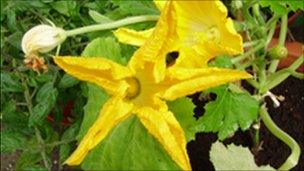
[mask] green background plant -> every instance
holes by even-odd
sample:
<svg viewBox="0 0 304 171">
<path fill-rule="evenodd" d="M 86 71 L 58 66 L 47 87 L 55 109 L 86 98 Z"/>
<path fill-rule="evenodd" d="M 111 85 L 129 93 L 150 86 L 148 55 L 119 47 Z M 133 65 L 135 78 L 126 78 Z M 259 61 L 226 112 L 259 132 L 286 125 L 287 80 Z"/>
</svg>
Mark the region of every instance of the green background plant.
<svg viewBox="0 0 304 171">
<path fill-rule="evenodd" d="M 23 63 L 24 55 L 21 50 L 20 43 L 23 34 L 33 26 L 50 21 L 67 30 L 71 30 L 94 24 L 103 24 L 131 16 L 146 15 L 158 15 L 159 12 L 151 1 L 121 1 L 117 0 L 99 1 L 86 0 L 80 1 L 62 1 L 48 0 L 22 1 L 1 0 L 1 123 L 1 152 L 6 155 L 19 150 L 20 154 L 16 163 L 15 169 L 20 170 L 40 169 L 44 170 L 54 168 L 54 153 L 61 169 L 63 162 L 75 148 L 76 142 L 82 138 L 99 113 L 100 108 L 108 97 L 101 89 L 92 84 L 84 83 L 62 72 L 52 61 L 50 56 L 55 54 L 55 51 L 42 55 L 47 62 L 49 70 L 43 73 L 37 73 L 25 67 Z M 245 45 L 249 50 L 245 53 L 232 59 L 226 56 L 220 56 L 208 64 L 212 66 L 234 68 L 242 70 L 251 67 L 254 78 L 246 81 L 255 88 L 254 94 L 250 94 L 238 84 L 229 84 L 206 91 L 201 95 L 215 93 L 218 97 L 205 105 L 205 114 L 197 120 L 193 116 L 194 104 L 186 97 L 169 103 L 170 110 L 173 111 L 183 128 L 186 134 L 187 141 L 193 140 L 196 132 L 216 132 L 220 140 L 230 137 L 239 128 L 246 131 L 254 123 L 260 122 L 258 115 L 264 101 L 263 95 L 292 75 L 302 76 L 294 70 L 304 61 L 300 58 L 288 68 L 277 71 L 278 60 L 270 58 L 267 47 L 275 31 L 276 23 L 282 22 L 279 44 L 284 45 L 287 29 L 287 16 L 290 11 L 303 10 L 303 5 L 298 1 L 259 1 L 251 0 L 241 4 L 237 1 L 224 0 L 235 20 L 235 24 L 239 31 L 245 34 Z M 97 169 L 178 169 L 178 167 L 166 153 L 158 143 L 144 128 L 134 116 L 116 127 L 105 140 L 96 147 L 87 157 L 81 167 L 88 170 Z M 125 65 L 137 48 L 118 43 L 110 29 L 83 34 L 67 39 L 60 48 L 59 55 L 65 55 L 102 56 Z M 126 27 L 140 30 L 150 28 L 155 25 L 154 20 L 130 25 Z M 72 101 L 74 105 L 68 117 L 70 124 L 62 124 L 67 104 Z M 255 133 L 254 144 L 259 145 L 259 132 L 258 129 Z M 294 166 L 287 164 L 284 169 L 288 169 Z M 51 113 L 53 121 L 46 119 Z M 239 107 L 246 102 L 247 106 Z M 125 140 L 131 143 L 120 143 Z M 272 124 L 266 120 L 262 121 Z"/>
</svg>

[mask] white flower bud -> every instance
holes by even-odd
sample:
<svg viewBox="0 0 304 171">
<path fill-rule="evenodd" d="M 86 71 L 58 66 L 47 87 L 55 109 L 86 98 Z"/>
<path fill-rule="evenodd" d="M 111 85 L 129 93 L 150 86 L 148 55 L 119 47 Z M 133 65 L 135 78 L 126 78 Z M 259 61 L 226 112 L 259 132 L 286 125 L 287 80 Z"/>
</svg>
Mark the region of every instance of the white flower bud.
<svg viewBox="0 0 304 171">
<path fill-rule="evenodd" d="M 63 42 L 66 38 L 66 31 L 60 28 L 54 27 L 47 25 L 38 25 L 26 32 L 22 39 L 22 49 L 26 56 L 28 56 L 31 54 L 35 54 L 39 52 L 41 53 L 45 53 L 50 51 Z"/>
</svg>

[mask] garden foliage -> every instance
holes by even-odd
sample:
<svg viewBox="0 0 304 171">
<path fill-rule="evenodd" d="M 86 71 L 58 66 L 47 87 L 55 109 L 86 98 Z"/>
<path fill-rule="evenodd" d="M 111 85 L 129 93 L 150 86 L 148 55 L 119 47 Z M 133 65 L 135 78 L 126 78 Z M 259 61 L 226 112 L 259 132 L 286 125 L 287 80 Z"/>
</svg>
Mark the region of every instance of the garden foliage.
<svg viewBox="0 0 304 171">
<path fill-rule="evenodd" d="M 34 71 L 24 65 L 24 55 L 21 50 L 21 40 L 24 33 L 34 26 L 42 23 L 49 24 L 50 21 L 59 27 L 69 30 L 92 24 L 104 24 L 128 17 L 140 15 L 159 15 L 160 11 L 152 1 L 122 1 L 118 0 L 98 1 L 85 0 L 81 1 L 61 1 L 49 0 L 19 1 L 1 0 L 1 123 L 1 153 L 5 155 L 13 153 L 18 153 L 15 169 L 24 170 L 62 168 L 64 163 L 69 157 L 97 119 L 104 104 L 110 97 L 103 89 L 92 83 L 83 82 L 61 70 L 53 61 L 52 55 L 56 55 L 56 49 L 48 54 L 40 54 L 46 62 L 48 70 L 42 71 Z M 249 66 L 260 68 L 250 72 L 255 78 L 253 86 L 259 81 L 263 82 L 256 87 L 255 97 L 244 89 L 237 83 L 229 83 L 200 92 L 202 97 L 207 98 L 212 94 L 217 96 L 214 100 L 209 100 L 204 107 L 204 111 L 198 119 L 194 117 L 194 105 L 189 97 L 183 97 L 167 103 L 169 109 L 174 115 L 184 131 L 187 143 L 195 139 L 195 134 L 201 132 L 216 132 L 220 141 L 233 136 L 238 129 L 244 131 L 252 128 L 252 124 L 260 123 L 259 110 L 263 101 L 259 97 L 291 75 L 290 69 L 295 71 L 295 67 L 274 73 L 269 72 L 268 79 L 257 77 L 259 71 L 271 62 L 268 58 L 266 48 L 268 41 L 267 35 L 273 23 L 265 23 L 266 16 L 260 17 L 256 16 L 242 22 L 235 21 L 235 26 L 239 32 L 245 31 L 257 44 L 252 45 L 259 48 L 248 56 L 255 54 L 259 57 L 250 60 L 249 65 L 237 63 L 245 58 L 219 55 L 212 61 L 208 63 L 208 67 L 228 68 L 242 70 Z M 131 116 L 113 128 L 103 141 L 90 151 L 80 166 L 84 170 L 145 170 L 175 170 L 181 168 L 171 157 L 162 145 L 144 126 L 137 117 Z M 89 33 L 67 39 L 61 46 L 59 56 L 103 57 L 125 66 L 136 51 L 140 48 L 120 42 L 119 36 L 115 37 L 113 30 L 104 30 Z M 261 169 L 253 162 L 253 157 L 248 149 L 231 145 L 226 147 L 217 141 L 210 150 L 210 158 L 216 169 Z M 238 7 L 236 2 L 223 1 L 233 14 L 238 10 L 243 11 L 245 20 L 250 14 L 244 12 L 254 3 L 258 4 L 262 9 L 278 19 L 291 11 L 302 10 L 304 5 L 299 1 L 249 1 Z M 126 26 L 127 29 L 138 30 L 147 30 L 155 27 L 156 21 L 149 21 Z M 244 162 L 232 161 L 228 163 L 222 162 L 228 159 L 238 158 L 240 154 Z M 269 165 L 262 169 L 273 169 Z M 57 165 L 52 161 L 57 161 Z"/>
</svg>

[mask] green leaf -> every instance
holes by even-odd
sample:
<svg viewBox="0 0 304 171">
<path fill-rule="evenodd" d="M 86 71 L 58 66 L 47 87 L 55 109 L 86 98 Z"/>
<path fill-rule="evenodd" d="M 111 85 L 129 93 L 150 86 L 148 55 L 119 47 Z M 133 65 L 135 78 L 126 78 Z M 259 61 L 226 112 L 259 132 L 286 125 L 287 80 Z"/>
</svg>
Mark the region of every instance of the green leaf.
<svg viewBox="0 0 304 171">
<path fill-rule="evenodd" d="M 124 60 L 121 55 L 121 51 L 119 43 L 116 41 L 114 37 L 108 37 L 104 38 L 98 38 L 94 39 L 91 43 L 89 43 L 85 49 L 82 54 L 82 56 L 93 57 L 103 57 L 117 62 L 123 64 Z"/>
<path fill-rule="evenodd" d="M 213 143 L 211 147 L 210 154 L 210 159 L 213 164 L 215 168 L 215 170 L 276 170 L 269 165 L 265 166 L 257 166 L 255 163 L 254 158 L 252 154 L 249 149 L 241 146 L 237 146 L 233 144 L 228 145 L 227 148 L 221 143 L 217 141 L 217 142 Z"/>
<path fill-rule="evenodd" d="M 205 107 L 205 112 L 203 116 L 199 118 L 198 123 L 196 127 L 197 131 L 210 132 L 218 132 L 218 136 L 220 140 L 222 140 L 232 135 L 239 127 L 243 130 L 248 129 L 252 122 L 257 119 L 258 113 L 258 108 L 259 106 L 258 101 L 246 93 L 234 93 L 229 91 L 226 84 L 225 86 L 221 86 L 210 90 L 210 92 L 215 93 L 218 97 L 213 101 L 209 102 Z"/>
<path fill-rule="evenodd" d="M 50 69 L 48 72 L 40 74 L 35 76 L 35 80 L 40 83 L 50 82 L 53 81 L 56 73 L 54 73 L 54 71 Z"/>
<path fill-rule="evenodd" d="M 15 32 L 6 38 L 5 41 L 6 41 L 14 47 L 19 50 L 21 50 L 21 45 L 20 47 L 21 43 L 21 40 L 23 35 L 22 34 L 20 31 L 16 31 L 18 32 Z"/>
<path fill-rule="evenodd" d="M 92 19 L 97 23 L 106 23 L 114 21 L 109 18 L 101 14 L 96 11 L 92 10 L 89 10 L 89 14 Z"/>
<path fill-rule="evenodd" d="M 66 130 L 63 134 L 61 138 L 61 141 L 67 141 L 76 140 L 75 138 L 79 132 L 80 126 L 81 124 L 79 123 L 81 123 L 79 119 L 78 121 L 77 121 L 74 123 L 67 129 Z"/>
<path fill-rule="evenodd" d="M 10 73 L 5 72 L 1 72 L 1 91 L 4 92 L 23 92 L 24 90 L 24 89 L 21 83 L 18 78 L 17 78 Z"/>
<path fill-rule="evenodd" d="M 22 149 L 24 145 L 24 144 L 27 140 L 25 136 L 21 133 L 16 131 L 8 130 L 3 130 L 5 131 L 1 131 L 1 153 L 12 152 L 13 152 L 18 149 Z"/>
<path fill-rule="evenodd" d="M 303 0 L 285 0 L 285 3 L 289 6 L 290 10 L 294 11 L 294 12 L 298 10 L 303 10 L 304 8 Z"/>
<path fill-rule="evenodd" d="M 84 5 L 84 7 L 86 7 L 92 10 L 99 11 L 97 12 L 102 12 L 102 13 L 106 11 L 109 6 L 108 4 L 110 4 L 110 0 L 102 0 L 104 1 L 100 1 L 86 2 Z"/>
<path fill-rule="evenodd" d="M 52 82 L 47 82 L 49 83 L 45 83 L 38 91 L 35 97 L 36 102 L 44 101 L 42 100 L 45 99 L 45 98 L 49 93 L 51 91 L 54 89 L 53 84 Z"/>
<path fill-rule="evenodd" d="M 259 2 L 262 7 L 270 7 L 271 11 L 275 13 L 276 14 L 283 15 L 288 13 L 289 11 L 290 10 L 295 12 L 296 11 L 299 9 L 302 10 L 304 9 L 303 1 L 301 0 L 293 0 L 275 1 L 266 0 L 262 0 Z"/>
<path fill-rule="evenodd" d="M 2 107 L 4 108 L 1 108 L 1 112 L 2 114 L 0 115 L 8 115 L 15 111 L 16 110 L 16 106 L 14 101 L 12 100 L 4 102 L 4 105 Z"/>
<path fill-rule="evenodd" d="M 68 74 L 64 74 L 57 86 L 58 88 L 65 89 L 73 86 L 79 83 L 79 80 L 72 76 Z"/>
<path fill-rule="evenodd" d="M 28 133 L 29 131 L 28 124 L 27 126 L 28 118 L 24 113 L 23 113 L 15 111 L 8 113 L 2 113 L 2 120 L 1 118 L 2 124 L 6 127 L 4 128 L 24 133 Z"/>
<path fill-rule="evenodd" d="M 61 146 L 60 144 L 59 151 L 59 159 L 62 164 L 69 156 L 71 152 L 71 146 L 68 144 L 62 144 Z"/>
<path fill-rule="evenodd" d="M 68 158 L 72 148 L 71 147 L 68 142 L 70 142 L 76 140 L 75 138 L 77 135 L 79 131 L 80 127 L 81 120 L 79 120 L 76 122 L 67 129 L 63 134 L 61 138 L 61 141 L 67 141 L 67 143 L 60 145 L 59 154 L 60 152 L 60 161 L 63 162 Z"/>
<path fill-rule="evenodd" d="M 68 17 L 70 17 L 74 15 L 76 14 L 74 13 L 78 13 L 74 10 L 77 10 L 77 2 L 75 1 L 56 1 L 58 2 L 54 2 L 50 3 L 52 7 L 60 13 Z"/>
<path fill-rule="evenodd" d="M 29 118 L 29 126 L 33 126 L 35 124 L 41 124 L 43 121 L 51 111 L 55 105 L 56 103 L 58 92 L 56 88 L 52 88 L 46 92 L 44 98 L 39 101 L 37 105 L 35 105 Z"/>
<path fill-rule="evenodd" d="M 195 130 L 194 128 L 196 124 L 196 120 L 193 115 L 194 115 L 194 105 L 189 98 L 183 97 L 185 98 L 180 98 L 174 101 L 168 102 L 169 110 L 174 113 L 175 116 L 178 121 L 184 130 L 187 141 L 188 142 L 195 139 L 196 128 Z"/>
<path fill-rule="evenodd" d="M 129 118 L 125 121 L 120 124 L 112 130 L 110 134 L 99 145 L 94 148 L 86 158 L 81 167 L 86 170 L 180 170 L 165 151 L 159 144 L 145 129 L 137 118 L 134 116 Z"/>
<path fill-rule="evenodd" d="M 142 15 L 155 14 L 159 14 L 159 12 L 157 8 L 155 6 L 152 1 L 129 1 L 113 0 L 113 4 L 119 6 L 119 7 L 117 10 L 124 15 Z"/>
<path fill-rule="evenodd" d="M 19 170 L 27 170 L 27 168 L 31 168 L 37 166 L 36 164 L 42 159 L 40 154 L 38 150 L 36 153 L 32 153 L 27 151 L 24 152 L 23 152 L 17 160 L 16 164 L 16 168 L 14 169 Z"/>
<path fill-rule="evenodd" d="M 179 169 L 175 163 L 168 155 L 163 148 L 159 145 L 158 141 L 151 136 L 136 117 L 131 117 L 126 120 L 114 128 L 104 140 L 89 153 L 82 164 L 82 168 L 86 170 L 141 170 L 145 169 L 162 170 L 175 170 Z M 96 120 L 103 105 L 108 99 L 108 95 L 96 85 L 88 84 L 88 101 L 85 107 L 85 112 L 78 138 L 81 139 Z M 104 43 L 103 39 L 97 39 L 90 43 L 84 51 L 83 56 L 101 56 L 108 57 L 116 62 L 121 61 L 119 43 L 116 47 L 116 42 L 111 38 L 107 38 L 108 42 L 112 42 L 112 45 Z M 113 47 L 114 43 L 116 48 L 101 50 L 99 49 L 104 49 L 103 45 Z"/>
<path fill-rule="evenodd" d="M 284 2 L 280 1 L 272 1 L 266 0 L 262 0 L 259 2 L 262 7 L 270 7 L 270 9 L 273 13 L 281 15 L 283 15 L 287 13 L 288 13 L 288 11 L 286 7 Z"/>
</svg>

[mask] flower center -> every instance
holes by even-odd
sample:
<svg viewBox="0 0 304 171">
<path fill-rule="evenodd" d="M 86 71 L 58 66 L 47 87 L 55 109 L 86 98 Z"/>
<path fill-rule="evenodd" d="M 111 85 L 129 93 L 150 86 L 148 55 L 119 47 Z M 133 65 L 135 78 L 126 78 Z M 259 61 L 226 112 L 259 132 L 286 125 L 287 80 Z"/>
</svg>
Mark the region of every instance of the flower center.
<svg viewBox="0 0 304 171">
<path fill-rule="evenodd" d="M 206 42 L 212 41 L 213 42 L 219 43 L 220 41 L 221 34 L 220 31 L 217 26 L 212 26 L 208 28 L 201 27 L 205 29 L 202 29 L 198 31 L 194 31 L 188 39 L 186 39 L 186 41 L 190 46 L 198 44 L 203 41 Z"/>
<path fill-rule="evenodd" d="M 206 35 L 207 39 L 212 41 L 219 42 L 220 40 L 220 33 L 219 29 L 215 26 L 214 26 L 210 28 L 209 28 L 206 33 Z"/>
<path fill-rule="evenodd" d="M 127 78 L 126 81 L 129 85 L 128 90 L 127 88 L 127 93 L 126 98 L 131 99 L 133 99 L 139 95 L 140 91 L 140 83 L 138 79 L 134 77 L 130 77 L 132 78 Z"/>
</svg>

